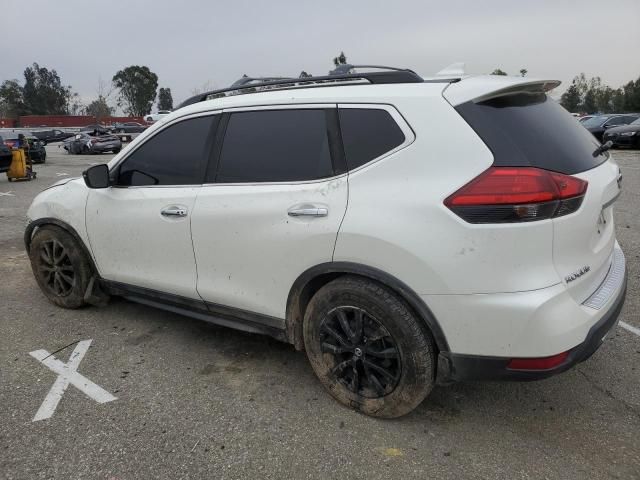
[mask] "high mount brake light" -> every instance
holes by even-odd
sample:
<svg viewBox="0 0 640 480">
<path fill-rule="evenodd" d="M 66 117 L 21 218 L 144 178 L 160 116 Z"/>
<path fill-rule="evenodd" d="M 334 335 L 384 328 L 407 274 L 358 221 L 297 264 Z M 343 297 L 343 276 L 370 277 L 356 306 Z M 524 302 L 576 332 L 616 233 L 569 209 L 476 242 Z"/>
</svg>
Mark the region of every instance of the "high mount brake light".
<svg viewBox="0 0 640 480">
<path fill-rule="evenodd" d="M 553 218 L 575 212 L 581 205 L 588 183 L 578 178 L 533 167 L 491 167 L 447 198 L 443 204 L 469 223 L 507 223 L 532 221 Z"/>
</svg>

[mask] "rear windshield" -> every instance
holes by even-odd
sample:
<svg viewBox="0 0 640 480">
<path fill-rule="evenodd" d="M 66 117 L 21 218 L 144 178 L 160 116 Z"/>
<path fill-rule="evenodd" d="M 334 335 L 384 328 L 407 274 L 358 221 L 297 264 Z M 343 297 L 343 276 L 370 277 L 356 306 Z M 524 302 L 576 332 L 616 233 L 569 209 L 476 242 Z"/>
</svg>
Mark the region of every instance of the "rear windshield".
<svg viewBox="0 0 640 480">
<path fill-rule="evenodd" d="M 521 93 L 496 98 L 476 103 L 469 101 L 455 108 L 487 145 L 494 154 L 494 166 L 532 166 L 567 174 L 574 174 L 588 170 L 602 163 L 609 157 L 606 153 L 593 158 L 593 152 L 600 145 L 593 135 L 568 112 L 561 106 L 543 93 Z"/>
</svg>

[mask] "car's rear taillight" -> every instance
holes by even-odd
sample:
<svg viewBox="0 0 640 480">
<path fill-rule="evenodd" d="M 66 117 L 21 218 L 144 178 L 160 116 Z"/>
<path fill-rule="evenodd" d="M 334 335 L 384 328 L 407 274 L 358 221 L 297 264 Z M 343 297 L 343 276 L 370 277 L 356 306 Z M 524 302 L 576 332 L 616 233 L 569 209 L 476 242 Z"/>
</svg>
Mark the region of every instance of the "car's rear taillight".
<svg viewBox="0 0 640 480">
<path fill-rule="evenodd" d="M 587 182 L 578 178 L 533 167 L 491 167 L 447 198 L 443 204 L 469 223 L 496 223 L 525 222 L 552 218 L 575 212 L 580 206 L 587 188 Z"/>
</svg>

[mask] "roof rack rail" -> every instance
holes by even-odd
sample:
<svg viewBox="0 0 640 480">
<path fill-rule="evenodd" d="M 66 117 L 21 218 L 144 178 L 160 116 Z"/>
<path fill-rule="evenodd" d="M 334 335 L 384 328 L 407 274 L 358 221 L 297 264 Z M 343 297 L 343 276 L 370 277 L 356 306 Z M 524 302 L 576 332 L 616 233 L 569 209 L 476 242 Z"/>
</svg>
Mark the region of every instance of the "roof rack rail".
<svg viewBox="0 0 640 480">
<path fill-rule="evenodd" d="M 178 108 L 215 98 L 273 90 L 278 90 L 325 86 L 363 84 L 423 83 L 424 79 L 412 70 L 393 67 L 343 64 L 338 66 L 326 76 L 312 76 L 296 78 L 290 77 L 242 77 L 227 88 L 220 89 L 204 92 L 191 97 L 180 104 Z M 352 72 L 358 68 L 372 68 L 386 71 L 364 72 Z M 448 83 L 452 79 L 437 80 L 443 83 Z"/>
</svg>

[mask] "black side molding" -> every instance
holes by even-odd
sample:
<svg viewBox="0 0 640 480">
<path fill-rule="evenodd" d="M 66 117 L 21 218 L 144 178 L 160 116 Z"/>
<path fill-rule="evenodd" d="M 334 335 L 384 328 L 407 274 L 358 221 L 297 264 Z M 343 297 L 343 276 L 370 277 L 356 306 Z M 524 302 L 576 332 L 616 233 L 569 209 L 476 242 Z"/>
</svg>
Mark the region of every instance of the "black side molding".
<svg viewBox="0 0 640 480">
<path fill-rule="evenodd" d="M 285 320 L 243 310 L 211 303 L 196 299 L 179 296 L 141 287 L 110 281 L 102 279 L 100 283 L 102 289 L 111 295 L 120 296 L 132 301 L 218 325 L 252 333 L 264 334 L 283 342 L 287 341 L 284 328 Z"/>
</svg>

